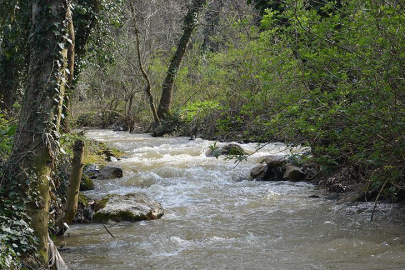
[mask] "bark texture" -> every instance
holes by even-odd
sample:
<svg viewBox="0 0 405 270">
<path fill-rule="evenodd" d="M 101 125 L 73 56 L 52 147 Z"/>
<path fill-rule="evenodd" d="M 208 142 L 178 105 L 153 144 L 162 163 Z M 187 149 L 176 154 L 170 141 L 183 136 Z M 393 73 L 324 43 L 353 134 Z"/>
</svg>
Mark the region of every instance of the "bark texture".
<svg viewBox="0 0 405 270">
<path fill-rule="evenodd" d="M 145 92 L 148 98 L 149 102 L 149 103 L 153 117 L 156 124 L 160 124 L 160 120 L 157 114 L 156 108 L 154 103 L 154 99 L 151 90 L 152 90 L 151 83 L 150 79 L 143 66 L 143 63 L 141 55 L 140 46 L 139 30 L 137 24 L 136 16 L 134 8 L 131 2 L 130 5 L 132 16 L 133 23 L 135 30 L 136 43 L 137 51 L 137 56 L 140 70 L 144 79 L 146 83 Z"/>
<path fill-rule="evenodd" d="M 63 98 L 60 88 L 63 74 L 62 70 L 64 59 L 62 52 L 63 33 L 66 16 L 67 0 L 31 0 L 30 35 L 29 41 L 30 51 L 30 57 L 28 77 L 28 83 L 26 88 L 17 131 L 14 140 L 13 151 L 10 158 L 11 168 L 7 172 L 11 178 L 17 178 L 22 183 L 21 195 L 29 199 L 26 206 L 27 212 L 31 219 L 30 223 L 39 242 L 37 248 L 40 261 L 44 266 L 48 267 L 48 227 L 50 196 L 50 186 L 51 174 L 58 152 L 58 146 L 57 125 L 60 100 Z"/>
<path fill-rule="evenodd" d="M 65 207 L 65 215 L 63 220 L 67 223 L 71 224 L 75 216 L 77 210 L 78 204 L 78 200 L 80 184 L 83 170 L 84 160 L 84 141 L 78 139 L 75 143 L 73 150 L 74 155 L 72 163 L 72 170 L 69 182 L 69 185 L 67 193 L 67 199 Z"/>
<path fill-rule="evenodd" d="M 196 27 L 197 23 L 197 17 L 200 11 L 204 6 L 206 4 L 206 0 L 193 0 L 192 3 L 184 20 L 184 24 L 183 33 L 177 47 L 177 49 L 171 60 L 164 82 L 162 88 L 162 94 L 159 105 L 157 114 L 160 119 L 164 119 L 171 115 L 172 94 L 173 90 L 174 83 L 181 63 L 186 50 L 191 38 L 193 32 Z"/>
<path fill-rule="evenodd" d="M 73 92 L 74 73 L 75 61 L 75 34 L 73 18 L 70 6 L 67 11 L 68 29 L 68 38 L 69 38 L 68 42 L 67 59 L 68 59 L 67 66 L 69 72 L 67 78 L 67 87 L 65 93 L 64 100 L 64 104 L 62 104 L 62 114 L 61 112 L 62 120 L 62 127 L 65 131 L 69 131 L 69 123 L 68 118 L 70 107 L 70 98 Z"/>
</svg>

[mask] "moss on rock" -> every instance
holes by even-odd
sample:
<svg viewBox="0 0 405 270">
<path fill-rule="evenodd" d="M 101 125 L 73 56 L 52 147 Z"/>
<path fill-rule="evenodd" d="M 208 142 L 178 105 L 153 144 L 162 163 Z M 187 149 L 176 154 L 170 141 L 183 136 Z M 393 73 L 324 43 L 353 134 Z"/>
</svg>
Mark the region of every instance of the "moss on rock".
<svg viewBox="0 0 405 270">
<path fill-rule="evenodd" d="M 111 220 L 116 222 L 127 221 L 133 222 L 145 220 L 152 220 L 157 219 L 163 216 L 163 209 L 160 203 L 152 200 L 145 194 L 141 193 L 137 193 L 135 194 L 120 195 L 112 194 L 108 195 L 96 203 L 95 208 L 96 212 L 93 219 L 96 222 L 107 222 Z"/>
<path fill-rule="evenodd" d="M 80 186 L 80 191 L 94 190 L 94 184 L 93 182 L 88 175 L 84 174 L 82 174 L 82 176 Z"/>
</svg>

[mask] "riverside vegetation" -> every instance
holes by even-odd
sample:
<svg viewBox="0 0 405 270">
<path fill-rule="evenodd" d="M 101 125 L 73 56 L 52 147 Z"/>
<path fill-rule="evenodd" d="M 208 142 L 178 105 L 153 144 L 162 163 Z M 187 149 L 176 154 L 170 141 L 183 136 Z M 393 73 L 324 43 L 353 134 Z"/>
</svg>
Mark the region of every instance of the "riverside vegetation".
<svg viewBox="0 0 405 270">
<path fill-rule="evenodd" d="M 134 132 L 147 131 L 158 135 L 192 135 L 222 141 L 264 142 L 280 141 L 293 145 L 299 144 L 311 147 L 311 156 L 302 162 L 314 165 L 319 182 L 362 191 L 359 200 L 383 199 L 392 202 L 403 201 L 405 193 L 404 165 L 405 161 L 405 24 L 404 3 L 399 0 L 334 1 L 330 0 L 274 1 L 270 0 L 224 1 L 162 1 L 58 0 L 58 9 L 52 9 L 49 1 L 37 0 L 31 4 L 43 7 L 46 12 L 34 14 L 42 20 L 29 21 L 30 3 L 0 0 L 0 90 L 1 106 L 0 121 L 1 203 L 0 268 L 27 268 L 34 260 L 45 266 L 47 256 L 36 251 L 38 246 L 46 247 L 46 238 L 30 225 L 30 219 L 37 219 L 33 210 L 41 209 L 45 214 L 63 204 L 71 155 L 70 149 L 78 135 L 68 133 L 70 128 L 84 126 L 112 127 Z M 53 195 L 46 199 L 40 188 L 42 182 L 49 185 Z M 45 158 L 34 164 L 31 152 Z M 97 153 L 92 143 L 87 142 L 86 151 Z M 48 232 L 47 216 L 41 230 Z M 58 150 L 61 145 L 66 154 Z M 55 218 L 51 214 L 49 224 Z"/>
</svg>

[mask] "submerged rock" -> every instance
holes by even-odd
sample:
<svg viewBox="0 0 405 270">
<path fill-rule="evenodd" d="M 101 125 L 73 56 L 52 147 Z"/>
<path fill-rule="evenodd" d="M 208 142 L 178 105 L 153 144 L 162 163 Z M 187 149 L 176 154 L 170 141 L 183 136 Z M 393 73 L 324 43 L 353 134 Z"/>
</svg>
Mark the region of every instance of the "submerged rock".
<svg viewBox="0 0 405 270">
<path fill-rule="evenodd" d="M 94 222 L 105 222 L 111 220 L 116 222 L 127 221 L 133 222 L 145 220 L 153 220 L 161 218 L 164 213 L 164 211 L 160 203 L 152 200 L 144 193 L 138 193 L 134 194 L 121 195 L 111 194 L 105 197 L 95 205 L 95 214 L 93 218 Z"/>
<path fill-rule="evenodd" d="M 110 179 L 119 178 L 123 177 L 123 171 L 121 168 L 113 166 L 106 166 L 101 169 L 100 169 L 98 174 L 97 179 L 101 180 Z"/>
</svg>

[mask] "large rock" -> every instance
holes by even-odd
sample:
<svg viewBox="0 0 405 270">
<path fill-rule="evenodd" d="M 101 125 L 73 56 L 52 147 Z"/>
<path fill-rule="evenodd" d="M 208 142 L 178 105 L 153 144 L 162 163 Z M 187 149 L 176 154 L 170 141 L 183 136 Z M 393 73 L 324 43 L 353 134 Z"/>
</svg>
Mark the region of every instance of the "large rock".
<svg viewBox="0 0 405 270">
<path fill-rule="evenodd" d="M 95 214 L 93 218 L 94 222 L 105 222 L 110 220 L 118 222 L 123 221 L 128 221 L 132 222 L 146 220 L 153 220 L 158 219 L 164 215 L 164 211 L 160 203 L 152 200 L 144 193 L 138 193 L 134 194 L 120 195 L 112 194 L 108 195 L 95 204 Z"/>
<path fill-rule="evenodd" d="M 305 174 L 302 169 L 292 164 L 286 164 L 285 168 L 285 172 L 283 176 L 284 179 L 294 181 L 300 181 L 305 179 Z"/>
<path fill-rule="evenodd" d="M 286 163 L 287 163 L 288 156 L 284 154 L 274 154 L 266 157 L 261 161 L 261 163 L 265 163 L 270 167 L 278 167 L 282 166 Z"/>
<path fill-rule="evenodd" d="M 103 180 L 106 179 L 110 179 L 119 178 L 123 177 L 123 171 L 121 168 L 113 166 L 106 166 L 100 169 L 98 174 L 97 179 Z"/>
<path fill-rule="evenodd" d="M 252 179 L 262 178 L 266 173 L 268 169 L 267 164 L 265 163 L 261 163 L 261 164 L 255 167 L 251 170 L 250 175 Z"/>
<path fill-rule="evenodd" d="M 265 164 L 266 163 L 261 163 L 260 165 L 252 169 L 251 173 L 250 174 L 252 180 L 261 181 L 282 181 L 285 179 L 283 178 L 284 168 L 282 167 L 271 167 Z"/>
</svg>

